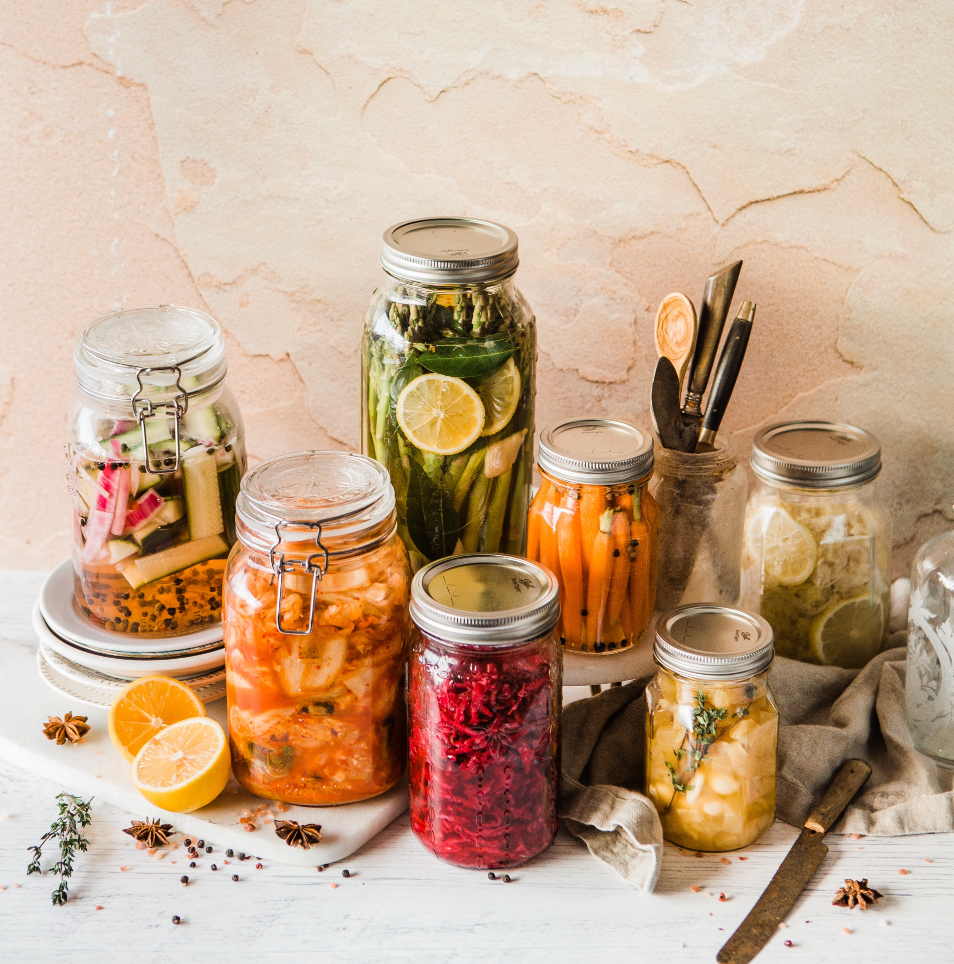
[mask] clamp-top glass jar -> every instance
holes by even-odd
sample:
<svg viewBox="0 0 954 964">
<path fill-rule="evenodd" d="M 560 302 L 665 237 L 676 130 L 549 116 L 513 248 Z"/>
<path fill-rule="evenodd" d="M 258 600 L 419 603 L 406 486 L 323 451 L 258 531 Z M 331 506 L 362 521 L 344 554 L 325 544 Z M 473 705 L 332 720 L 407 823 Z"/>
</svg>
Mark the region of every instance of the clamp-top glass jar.
<svg viewBox="0 0 954 964">
<path fill-rule="evenodd" d="M 773 659 L 772 629 L 763 618 L 742 610 L 692 603 L 658 617 L 653 655 L 660 670 L 646 690 L 648 709 L 646 772 L 647 793 L 660 814 L 664 835 L 669 842 L 697 851 L 717 852 L 750 846 L 774 821 L 776 799 L 778 711 L 766 679 Z"/>
<path fill-rule="evenodd" d="M 410 573 L 406 549 L 396 533 L 393 490 L 385 470 L 368 457 L 340 452 L 302 452 L 261 462 L 244 478 L 237 506 L 238 543 L 230 558 L 226 577 L 224 624 L 229 730 L 234 775 L 252 794 L 303 805 L 341 804 L 374 797 L 395 785 L 406 763 L 406 716 L 404 680 L 409 633 L 408 600 Z"/>
<path fill-rule="evenodd" d="M 221 593 L 225 559 L 235 538 L 234 507 L 246 465 L 243 427 L 237 404 L 225 384 L 226 366 L 224 340 L 216 320 L 199 311 L 170 305 L 121 310 L 95 319 L 81 333 L 73 359 L 78 393 L 69 415 L 68 479 L 73 505 L 75 601 L 78 610 L 92 625 L 110 632 L 150 637 L 180 636 L 206 628 L 221 619 Z"/>
<path fill-rule="evenodd" d="M 653 471 L 653 437 L 624 422 L 601 419 L 578 419 L 551 425 L 540 434 L 538 465 L 543 480 L 529 511 L 527 557 L 540 562 L 559 578 L 561 599 L 561 637 L 567 649 L 592 653 L 614 652 L 631 647 L 642 638 L 653 615 L 656 586 L 658 508 L 647 487 Z"/>
<path fill-rule="evenodd" d="M 403 222 L 385 231 L 381 261 L 385 274 L 366 314 L 362 350 L 362 450 L 388 468 L 396 493 L 399 531 L 409 547 L 414 568 L 456 552 L 524 552 L 532 464 L 536 347 L 534 314 L 512 280 L 518 264 L 516 235 L 504 226 L 472 219 L 444 218 Z"/>
<path fill-rule="evenodd" d="M 409 769 L 411 826 L 421 842 L 441 859 L 465 867 L 501 868 L 517 866 L 548 848 L 558 830 L 559 756 L 562 656 L 554 631 L 559 614 L 559 591 L 552 575 L 536 564 L 506 555 L 470 555 L 441 560 L 417 572 L 412 588 L 411 614 L 416 626 L 409 668 Z"/>
<path fill-rule="evenodd" d="M 746 606 L 760 612 L 773 627 L 777 655 L 820 664 L 860 669 L 887 644 L 890 612 L 890 518 L 878 500 L 874 482 L 882 467 L 879 441 L 865 431 L 849 425 L 807 421 L 774 425 L 760 431 L 754 440 L 750 464 L 762 484 L 747 503 L 745 528 L 744 575 Z"/>
</svg>

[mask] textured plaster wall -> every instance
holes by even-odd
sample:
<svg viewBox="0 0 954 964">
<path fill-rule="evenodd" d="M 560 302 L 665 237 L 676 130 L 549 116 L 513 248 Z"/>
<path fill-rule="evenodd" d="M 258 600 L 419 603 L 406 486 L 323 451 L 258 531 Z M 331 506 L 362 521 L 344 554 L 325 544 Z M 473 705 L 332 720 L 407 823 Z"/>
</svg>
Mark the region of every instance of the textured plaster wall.
<svg viewBox="0 0 954 964">
<path fill-rule="evenodd" d="M 726 420 L 745 452 L 756 428 L 772 419 L 811 416 L 850 420 L 879 434 L 886 452 L 885 487 L 895 515 L 897 568 L 903 571 L 919 541 L 948 525 L 954 492 L 954 350 L 950 306 L 954 284 L 954 10 L 948 0 L 705 0 L 406 2 L 378 0 L 0 0 L 0 443 L 0 566 L 50 567 L 69 552 L 62 446 L 75 333 L 91 316 L 119 306 L 166 301 L 205 307 L 228 332 L 232 382 L 247 418 L 250 450 L 258 458 L 301 447 L 356 446 L 359 403 L 356 348 L 384 226 L 411 216 L 452 213 L 492 218 L 515 228 L 521 240 L 519 283 L 536 310 L 540 334 L 539 421 L 580 412 L 621 415 L 647 426 L 655 304 L 670 290 L 684 290 L 698 303 L 705 275 L 727 260 L 746 260 L 737 295 L 760 303 L 749 356 Z"/>
</svg>

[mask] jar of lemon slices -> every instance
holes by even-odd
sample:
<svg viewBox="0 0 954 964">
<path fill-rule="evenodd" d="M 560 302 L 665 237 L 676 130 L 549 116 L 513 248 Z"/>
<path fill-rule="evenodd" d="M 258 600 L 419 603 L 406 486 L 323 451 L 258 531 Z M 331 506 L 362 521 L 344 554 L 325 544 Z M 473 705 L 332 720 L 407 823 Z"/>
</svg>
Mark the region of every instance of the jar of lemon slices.
<svg viewBox="0 0 954 964">
<path fill-rule="evenodd" d="M 410 552 L 413 568 L 456 552 L 524 553 L 532 465 L 536 345 L 534 314 L 512 280 L 518 264 L 516 234 L 499 224 L 467 218 L 435 218 L 398 223 L 384 233 L 381 261 L 385 273 L 366 313 L 362 344 L 362 451 L 387 467 L 395 490 L 399 531 Z"/>
<path fill-rule="evenodd" d="M 760 612 L 774 628 L 776 654 L 813 663 L 859 669 L 884 648 L 888 634 L 890 575 L 890 518 L 878 499 L 875 481 L 881 469 L 881 446 L 871 434 L 850 425 L 807 421 L 773 425 L 761 431 L 754 440 L 750 464 L 762 483 L 746 505 L 744 565 L 745 605 Z"/>
</svg>

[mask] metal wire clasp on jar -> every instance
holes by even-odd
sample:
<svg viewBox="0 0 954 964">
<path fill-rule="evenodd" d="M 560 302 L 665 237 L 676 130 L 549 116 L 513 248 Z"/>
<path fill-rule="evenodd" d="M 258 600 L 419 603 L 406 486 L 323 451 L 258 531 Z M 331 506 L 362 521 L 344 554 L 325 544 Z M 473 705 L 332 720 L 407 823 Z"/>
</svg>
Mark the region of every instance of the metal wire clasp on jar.
<svg viewBox="0 0 954 964">
<path fill-rule="evenodd" d="M 653 657 L 660 669 L 647 688 L 648 719 L 647 724 L 646 791 L 660 815 L 665 838 L 676 845 L 699 851 L 727 851 L 750 845 L 773 823 L 775 814 L 778 711 L 766 679 L 774 655 L 772 629 L 762 617 L 738 609 L 692 603 L 658 617 Z"/>
<path fill-rule="evenodd" d="M 224 626 L 230 739 L 235 777 L 250 791 L 267 798 L 308 805 L 347 803 L 373 797 L 392 787 L 406 762 L 406 717 L 404 679 L 409 632 L 408 603 L 410 572 L 406 549 L 397 535 L 393 488 L 384 469 L 370 458 L 339 452 L 303 452 L 271 459 L 256 466 L 243 481 L 237 508 L 238 545 L 226 572 Z"/>
<path fill-rule="evenodd" d="M 412 588 L 411 614 L 418 630 L 414 637 L 409 668 L 409 762 L 411 826 L 422 843 L 438 857 L 456 865 L 475 868 L 504 868 L 518 865 L 547 849 L 558 829 L 559 753 L 562 655 L 554 630 L 559 614 L 559 593 L 554 576 L 538 565 L 515 557 L 495 554 L 452 557 L 429 565 L 416 574 Z"/>
</svg>

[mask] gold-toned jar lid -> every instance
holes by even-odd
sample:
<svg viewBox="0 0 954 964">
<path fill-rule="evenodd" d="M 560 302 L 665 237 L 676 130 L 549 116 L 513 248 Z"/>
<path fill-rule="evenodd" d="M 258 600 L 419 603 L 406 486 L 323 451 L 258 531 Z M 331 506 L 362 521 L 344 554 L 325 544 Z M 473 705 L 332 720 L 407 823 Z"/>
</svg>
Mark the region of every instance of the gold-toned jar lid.
<svg viewBox="0 0 954 964">
<path fill-rule="evenodd" d="M 563 481 L 580 484 L 609 485 L 629 483 L 646 475 L 653 469 L 654 453 L 652 436 L 623 421 L 598 418 L 582 418 L 552 424 L 541 432 L 538 453 L 538 468 Z"/>
<path fill-rule="evenodd" d="M 808 488 L 827 489 L 856 485 L 873 480 L 881 471 L 881 447 L 877 439 L 869 433 L 852 425 L 819 421 L 800 421 L 773 425 L 760 431 L 754 439 L 750 462 L 756 474 L 767 481 L 783 483 Z"/>
<path fill-rule="evenodd" d="M 508 228 L 493 222 L 470 218 L 428 218 L 403 222 L 390 227 L 384 232 L 381 263 L 388 273 L 401 280 L 437 285 L 451 285 L 479 283 L 505 279 L 515 272 L 519 264 L 517 235 Z"/>
<path fill-rule="evenodd" d="M 702 680 L 743 680 L 766 671 L 774 658 L 773 631 L 767 621 L 759 615 L 740 609 L 710 604 L 689 604 L 677 608 L 659 617 L 655 627 L 654 658 L 658 665 L 683 677 Z"/>
<path fill-rule="evenodd" d="M 501 554 L 470 554 L 445 558 L 422 568 L 414 578 L 411 590 L 410 614 L 418 628 L 428 634 L 448 641 L 486 646 L 502 646 L 536 639 L 551 631 L 559 618 L 560 607 L 558 586 L 555 577 L 546 569 L 523 558 Z"/>
</svg>

